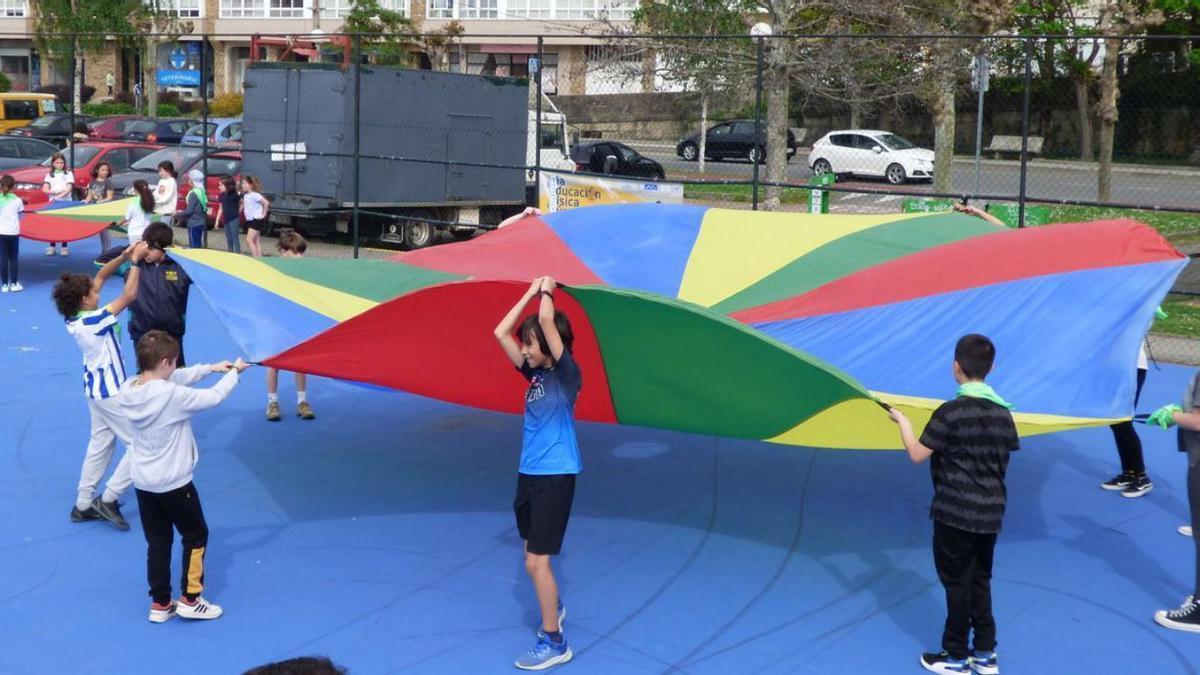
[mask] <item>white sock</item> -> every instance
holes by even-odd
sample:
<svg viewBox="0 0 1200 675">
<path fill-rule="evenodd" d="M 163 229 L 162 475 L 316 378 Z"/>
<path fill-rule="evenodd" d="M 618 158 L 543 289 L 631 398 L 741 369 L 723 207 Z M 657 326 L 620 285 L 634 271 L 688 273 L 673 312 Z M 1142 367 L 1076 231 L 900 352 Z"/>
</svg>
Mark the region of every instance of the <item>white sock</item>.
<svg viewBox="0 0 1200 675">
<path fill-rule="evenodd" d="M 306 391 L 297 390 L 297 404 L 304 403 L 307 401 Z"/>
<path fill-rule="evenodd" d="M 278 404 L 278 397 L 277 393 L 268 393 L 268 404 L 273 404 L 271 403 Z"/>
</svg>

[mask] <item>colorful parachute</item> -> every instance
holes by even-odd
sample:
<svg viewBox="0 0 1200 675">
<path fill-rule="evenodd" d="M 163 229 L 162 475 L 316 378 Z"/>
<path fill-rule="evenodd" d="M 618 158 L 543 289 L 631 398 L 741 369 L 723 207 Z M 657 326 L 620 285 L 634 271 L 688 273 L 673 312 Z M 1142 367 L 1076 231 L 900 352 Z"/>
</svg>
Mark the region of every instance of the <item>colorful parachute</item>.
<svg viewBox="0 0 1200 675">
<path fill-rule="evenodd" d="M 895 448 L 898 436 L 874 399 L 900 406 L 921 425 L 936 405 L 955 394 L 950 369 L 954 342 L 964 333 L 983 332 L 996 342 L 999 356 L 991 383 L 1015 405 L 1023 434 L 1105 423 L 1131 415 L 1136 353 L 1156 307 L 1187 260 L 1153 230 L 1132 221 L 1107 221 L 1008 231 L 964 215 L 813 216 L 657 205 L 621 205 L 580 209 L 529 219 L 467 242 L 405 254 L 394 261 L 252 259 L 207 251 L 182 251 L 179 257 L 248 355 L 278 367 L 397 388 L 453 402 L 504 411 L 519 411 L 521 380 L 507 365 L 489 333 L 531 278 L 548 273 L 567 286 L 560 302 L 577 328 L 577 353 L 586 377 L 579 418 L 822 447 Z"/>
<path fill-rule="evenodd" d="M 28 210 L 21 216 L 21 237 L 44 242 L 69 242 L 87 238 L 98 234 L 112 223 L 123 219 L 126 210 L 134 198 L 128 198 L 95 204 L 85 204 L 81 202 L 51 202 L 40 208 Z"/>
</svg>

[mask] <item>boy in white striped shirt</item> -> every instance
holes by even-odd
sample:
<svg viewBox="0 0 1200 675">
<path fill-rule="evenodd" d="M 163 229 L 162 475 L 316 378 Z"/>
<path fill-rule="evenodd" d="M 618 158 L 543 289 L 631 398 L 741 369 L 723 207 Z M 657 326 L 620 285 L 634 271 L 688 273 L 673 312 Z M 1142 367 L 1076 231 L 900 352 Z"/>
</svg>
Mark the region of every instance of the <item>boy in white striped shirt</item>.
<svg viewBox="0 0 1200 675">
<path fill-rule="evenodd" d="M 126 378 L 118 334 L 120 328 L 116 317 L 133 302 L 138 290 L 139 267 L 149 249 L 143 241 L 127 248 L 121 256 L 107 263 L 93 278 L 80 274 L 62 274 L 52 293 L 57 309 L 65 317 L 67 331 L 75 340 L 83 355 L 83 385 L 91 419 L 90 438 L 82 467 L 76 502 L 70 513 L 72 522 L 106 519 L 122 531 L 130 529 L 119 509 L 118 498 L 132 485 L 128 455 L 124 453 L 100 498 L 95 498 L 96 487 L 109 466 L 118 437 L 128 447 L 131 436 L 129 425 L 117 408 L 115 398 Z M 99 308 L 99 296 L 104 285 L 122 263 L 133 260 L 121 295 L 109 304 Z"/>
</svg>

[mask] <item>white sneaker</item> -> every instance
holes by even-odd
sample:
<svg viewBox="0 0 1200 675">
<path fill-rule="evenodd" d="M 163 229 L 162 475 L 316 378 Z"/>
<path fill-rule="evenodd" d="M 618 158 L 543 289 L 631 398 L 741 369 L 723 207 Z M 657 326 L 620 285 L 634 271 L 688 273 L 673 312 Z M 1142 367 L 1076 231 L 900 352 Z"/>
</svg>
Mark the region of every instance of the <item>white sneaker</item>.
<svg viewBox="0 0 1200 675">
<path fill-rule="evenodd" d="M 55 253 L 55 247 L 53 245 L 46 247 L 45 254 L 47 256 L 53 256 Z"/>
<path fill-rule="evenodd" d="M 209 602 L 202 596 L 198 596 L 195 603 L 189 604 L 182 596 L 177 603 L 177 610 L 178 615 L 184 618 L 200 620 L 206 620 L 217 619 L 223 614 L 223 610 L 221 606 Z"/>
<path fill-rule="evenodd" d="M 8 287 L 9 292 L 20 292 L 24 290 L 21 284 L 15 282 Z"/>
<path fill-rule="evenodd" d="M 11 290 L 10 289 L 8 284 L 2 284 L 4 285 L 0 285 L 0 293 L 7 293 Z"/>
<path fill-rule="evenodd" d="M 149 621 L 155 623 L 164 623 L 177 615 L 177 607 L 175 602 L 171 602 L 165 607 L 152 603 L 149 613 Z"/>
<path fill-rule="evenodd" d="M 60 256 L 65 257 L 69 256 L 69 252 L 68 247 L 64 246 L 63 246 L 60 251 Z"/>
<path fill-rule="evenodd" d="M 1193 537 L 1193 528 L 1189 526 L 1180 526 L 1177 531 L 1180 534 L 1187 537 Z"/>
</svg>

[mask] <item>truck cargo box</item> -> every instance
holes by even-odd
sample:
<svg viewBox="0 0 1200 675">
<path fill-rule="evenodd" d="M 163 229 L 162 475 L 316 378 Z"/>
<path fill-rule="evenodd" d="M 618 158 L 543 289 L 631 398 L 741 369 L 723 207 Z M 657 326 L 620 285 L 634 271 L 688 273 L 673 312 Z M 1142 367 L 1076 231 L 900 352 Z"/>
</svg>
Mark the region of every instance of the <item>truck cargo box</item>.
<svg viewBox="0 0 1200 675">
<path fill-rule="evenodd" d="M 363 156 L 401 157 L 415 161 L 361 158 L 359 201 L 364 207 L 513 204 L 525 200 L 525 171 L 467 164 L 523 167 L 527 158 L 528 82 L 523 79 L 371 66 L 361 67 L 360 152 Z M 261 177 L 265 192 L 278 201 L 281 208 L 339 208 L 354 204 L 354 72 L 323 64 L 275 63 L 255 63 L 246 71 L 243 122 L 243 171 Z"/>
</svg>

